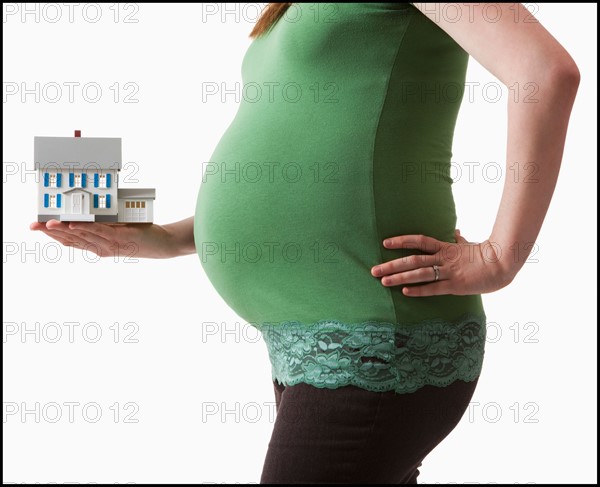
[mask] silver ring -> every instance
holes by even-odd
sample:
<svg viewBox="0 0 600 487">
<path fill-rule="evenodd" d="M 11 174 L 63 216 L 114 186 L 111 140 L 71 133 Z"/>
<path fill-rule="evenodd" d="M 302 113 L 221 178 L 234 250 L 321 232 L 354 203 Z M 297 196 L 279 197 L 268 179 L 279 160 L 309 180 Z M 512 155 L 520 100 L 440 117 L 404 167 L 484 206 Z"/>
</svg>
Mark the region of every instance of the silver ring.
<svg viewBox="0 0 600 487">
<path fill-rule="evenodd" d="M 437 265 L 433 265 L 432 267 L 435 273 L 435 277 L 434 281 L 438 281 L 439 279 L 439 267 Z"/>
</svg>

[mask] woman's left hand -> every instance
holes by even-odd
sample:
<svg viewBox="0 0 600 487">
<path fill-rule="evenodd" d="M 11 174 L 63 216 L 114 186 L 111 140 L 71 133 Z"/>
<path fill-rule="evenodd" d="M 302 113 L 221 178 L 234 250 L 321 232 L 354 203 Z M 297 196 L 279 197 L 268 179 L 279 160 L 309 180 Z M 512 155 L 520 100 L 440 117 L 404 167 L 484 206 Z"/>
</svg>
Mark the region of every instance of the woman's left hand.
<svg viewBox="0 0 600 487">
<path fill-rule="evenodd" d="M 404 296 L 417 297 L 452 294 L 457 295 L 464 295 L 488 293 L 501 289 L 510 283 L 515 276 L 504 268 L 498 257 L 498 249 L 487 240 L 481 243 L 470 243 L 456 230 L 455 235 L 456 243 L 445 242 L 423 235 L 408 235 L 393 237 L 384 240 L 384 247 L 388 249 L 417 249 L 427 253 L 422 255 L 413 255 L 397 259 L 375 266 L 371 270 L 372 276 L 381 277 L 382 285 L 393 286 L 411 284 L 402 288 Z M 433 266 L 437 266 L 439 280 L 435 280 L 436 274 Z"/>
</svg>

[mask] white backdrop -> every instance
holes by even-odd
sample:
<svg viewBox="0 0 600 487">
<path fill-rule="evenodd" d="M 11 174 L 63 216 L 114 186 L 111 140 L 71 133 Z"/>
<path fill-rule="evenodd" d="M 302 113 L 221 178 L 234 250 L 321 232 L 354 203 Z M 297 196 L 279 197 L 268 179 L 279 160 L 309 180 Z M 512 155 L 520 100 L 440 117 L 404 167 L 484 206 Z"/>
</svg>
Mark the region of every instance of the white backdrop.
<svg viewBox="0 0 600 487">
<path fill-rule="evenodd" d="M 166 223 L 192 216 L 203 166 L 237 109 L 236 95 L 219 96 L 240 82 L 240 67 L 259 4 L 3 4 L 3 238 L 4 248 L 3 461 L 5 482 L 171 482 L 175 483 L 258 482 L 274 419 L 274 401 L 266 346 L 221 300 L 204 275 L 197 255 L 171 260 L 114 261 L 59 247 L 43 234 L 27 229 L 36 216 L 36 184 L 33 172 L 33 136 L 70 136 L 79 128 L 84 136 L 121 137 L 130 182 L 157 189 L 155 222 Z M 596 4 L 529 4 L 539 19 L 573 56 L 583 76 L 572 118 L 559 182 L 534 255 L 509 287 L 483 298 L 489 321 L 484 367 L 475 395 L 461 423 L 424 462 L 419 482 L 591 483 L 596 481 L 596 171 Z M 471 242 L 488 238 L 501 195 L 505 152 L 507 91 L 471 58 L 468 73 L 472 96 L 463 103 L 455 138 L 455 196 L 461 232 Z M 218 94 L 203 99 L 203 86 L 218 86 Z"/>
</svg>

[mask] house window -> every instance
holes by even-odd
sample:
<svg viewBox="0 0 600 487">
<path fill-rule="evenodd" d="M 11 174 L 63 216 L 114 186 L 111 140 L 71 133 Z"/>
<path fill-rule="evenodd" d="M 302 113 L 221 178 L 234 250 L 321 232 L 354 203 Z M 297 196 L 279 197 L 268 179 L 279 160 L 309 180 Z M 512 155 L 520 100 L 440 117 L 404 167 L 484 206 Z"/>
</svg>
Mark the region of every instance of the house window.
<svg viewBox="0 0 600 487">
<path fill-rule="evenodd" d="M 50 173 L 49 176 L 49 186 L 53 188 L 56 188 L 57 186 L 57 174 L 55 173 Z"/>
<path fill-rule="evenodd" d="M 53 194 L 49 196 L 49 207 L 52 208 L 57 208 L 57 196 Z"/>
<path fill-rule="evenodd" d="M 128 208 L 130 208 L 130 202 L 128 201 L 125 202 L 125 207 Z"/>
<path fill-rule="evenodd" d="M 141 207 L 144 208 L 145 208 L 145 201 L 142 201 L 141 203 Z"/>
<path fill-rule="evenodd" d="M 100 174 L 102 175 L 99 175 L 99 188 L 107 188 L 107 183 L 106 179 L 107 177 L 108 176 Z"/>
<path fill-rule="evenodd" d="M 81 173 L 77 173 L 75 174 L 74 175 L 74 187 L 81 188 L 82 186 L 82 175 Z"/>
<path fill-rule="evenodd" d="M 101 208 L 106 208 L 106 196 L 104 195 L 99 195 L 98 203 L 98 207 Z"/>
</svg>

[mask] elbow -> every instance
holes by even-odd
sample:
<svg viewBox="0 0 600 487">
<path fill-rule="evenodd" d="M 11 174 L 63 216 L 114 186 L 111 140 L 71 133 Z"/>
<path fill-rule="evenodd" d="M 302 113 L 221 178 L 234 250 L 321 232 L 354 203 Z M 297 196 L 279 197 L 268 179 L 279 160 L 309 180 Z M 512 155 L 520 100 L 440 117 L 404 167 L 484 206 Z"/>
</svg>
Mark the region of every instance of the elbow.
<svg viewBox="0 0 600 487">
<path fill-rule="evenodd" d="M 574 98 L 580 84 L 581 76 L 578 66 L 572 58 L 568 55 L 553 62 L 549 67 L 549 81 L 566 96 L 570 96 Z"/>
<path fill-rule="evenodd" d="M 525 60 L 520 63 L 524 69 L 516 73 L 508 79 L 507 86 L 512 86 L 522 80 L 527 80 L 537 86 L 537 91 L 543 96 L 550 98 L 561 98 L 573 102 L 580 83 L 581 75 L 578 66 L 568 53 L 565 52 L 553 54 L 549 53 L 537 53 L 535 57 Z"/>
<path fill-rule="evenodd" d="M 573 87 L 576 90 L 580 84 L 581 76 L 579 69 L 577 65 L 572 58 L 568 58 L 570 59 L 561 63 L 558 71 L 557 76 L 563 84 Z"/>
</svg>

